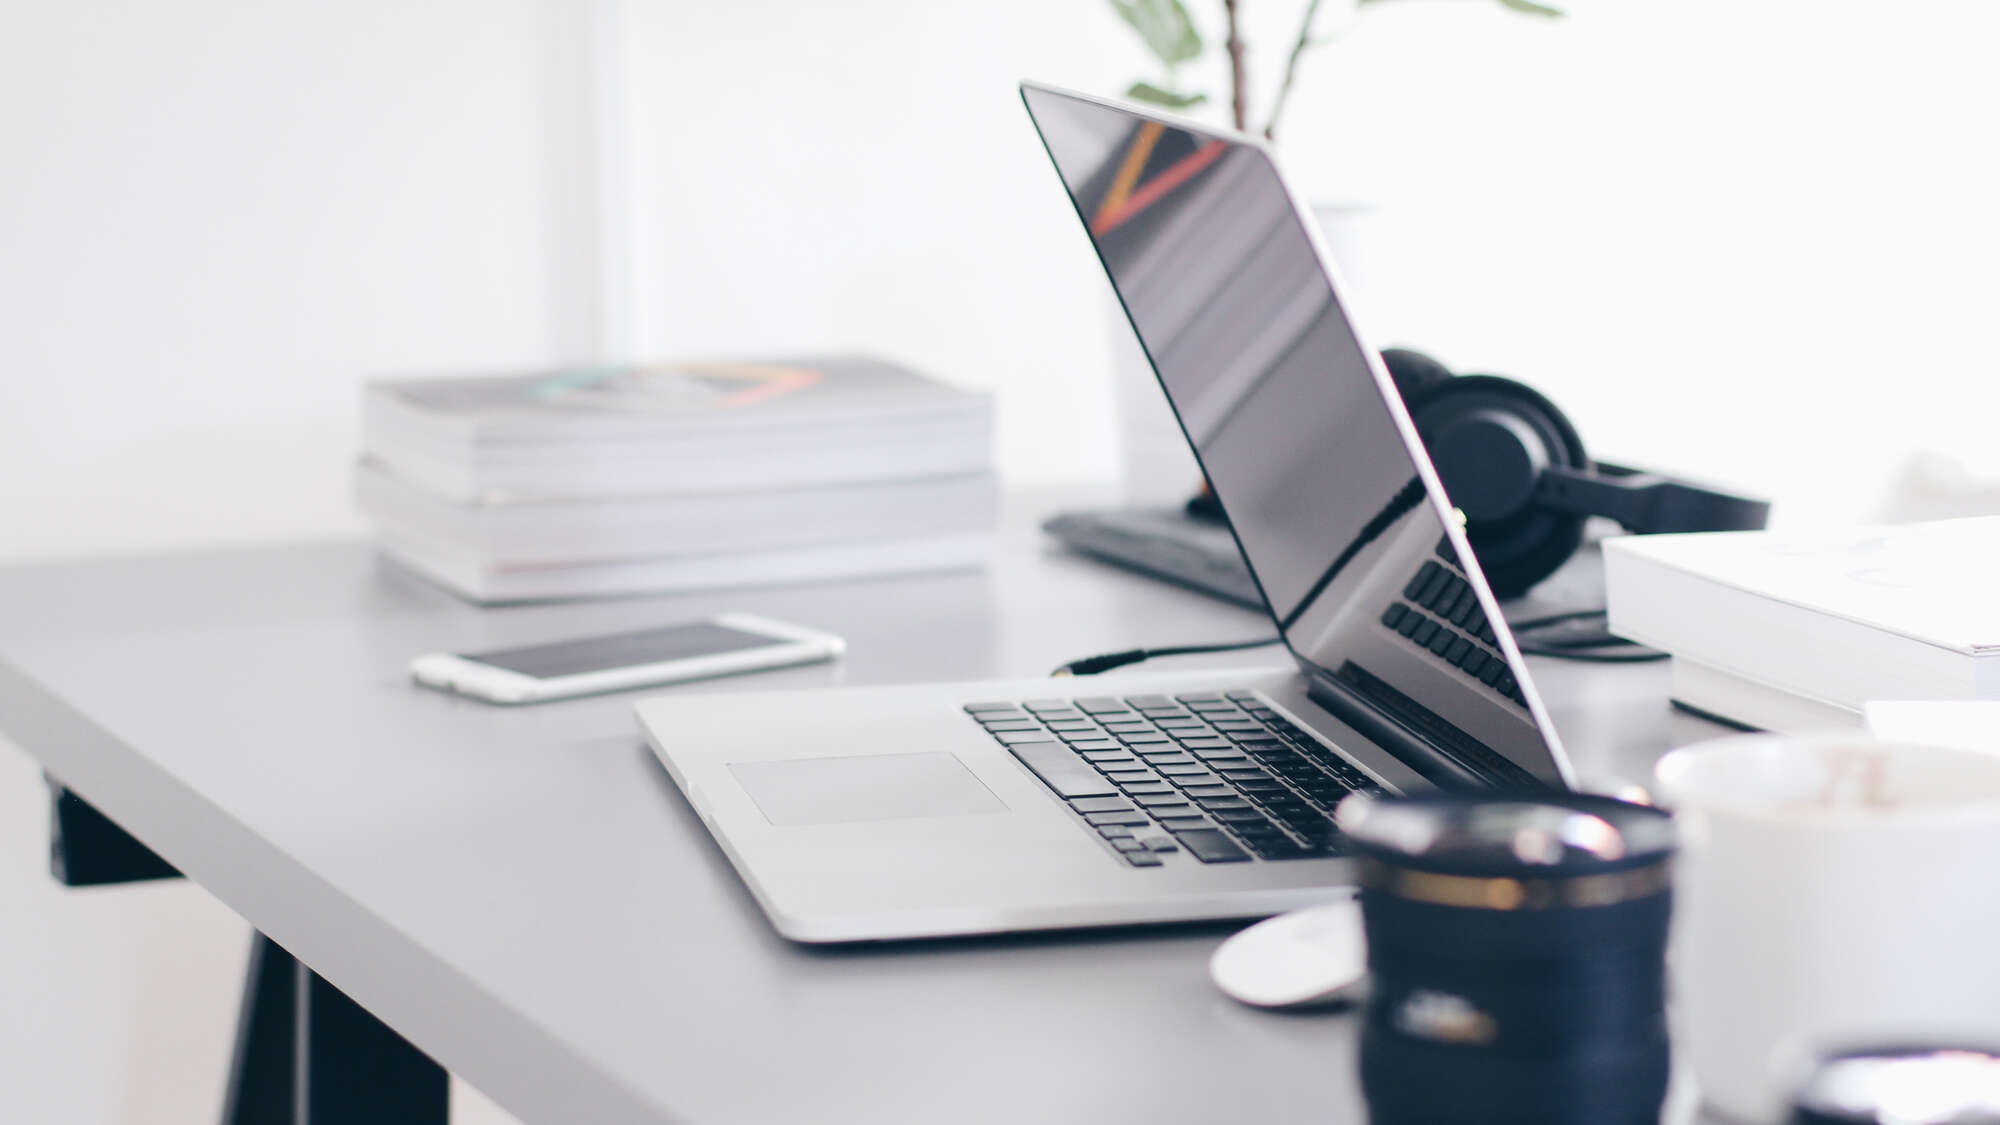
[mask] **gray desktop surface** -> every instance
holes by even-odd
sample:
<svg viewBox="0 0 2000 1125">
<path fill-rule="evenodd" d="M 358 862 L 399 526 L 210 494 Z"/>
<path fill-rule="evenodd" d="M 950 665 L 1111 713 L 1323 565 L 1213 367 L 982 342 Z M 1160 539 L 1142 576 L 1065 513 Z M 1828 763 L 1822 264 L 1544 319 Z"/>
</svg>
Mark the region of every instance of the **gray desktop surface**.
<svg viewBox="0 0 2000 1125">
<path fill-rule="evenodd" d="M 1262 616 L 1052 549 L 1034 527 L 1057 504 L 1013 503 L 989 571 L 833 585 L 480 610 L 380 561 L 364 543 L 342 542 L 0 568 L 0 733 L 385 1022 L 528 1122 L 1028 1122 L 1361 1120 L 1351 1015 L 1268 1015 L 1232 1005 L 1208 985 L 1205 961 L 1230 926 L 1204 926 L 827 950 L 793 946 L 775 935 L 641 739 L 630 711 L 638 692 L 507 710 L 413 687 L 404 668 L 422 650 L 470 651 L 742 609 L 841 633 L 851 645 L 843 662 L 666 689 L 677 693 L 1033 675 L 1067 659 L 1136 645 L 1241 640 L 1269 628 Z M 1541 663 L 1536 669 L 1583 778 L 1600 783 L 1641 778 L 1659 752 L 1720 729 L 1668 710 L 1663 666 L 1592 667 Z M 1276 649 L 1209 663 L 1270 663 Z"/>
</svg>

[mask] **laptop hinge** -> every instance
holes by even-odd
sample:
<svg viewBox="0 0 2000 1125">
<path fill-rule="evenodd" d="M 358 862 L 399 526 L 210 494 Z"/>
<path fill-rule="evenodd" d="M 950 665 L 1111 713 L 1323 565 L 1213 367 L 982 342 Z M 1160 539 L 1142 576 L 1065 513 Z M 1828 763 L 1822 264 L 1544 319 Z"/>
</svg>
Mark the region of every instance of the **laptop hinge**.
<svg viewBox="0 0 2000 1125">
<path fill-rule="evenodd" d="M 1443 789 L 1547 790 L 1548 785 L 1351 662 L 1335 674 L 1316 668 L 1308 671 L 1308 697 Z"/>
</svg>

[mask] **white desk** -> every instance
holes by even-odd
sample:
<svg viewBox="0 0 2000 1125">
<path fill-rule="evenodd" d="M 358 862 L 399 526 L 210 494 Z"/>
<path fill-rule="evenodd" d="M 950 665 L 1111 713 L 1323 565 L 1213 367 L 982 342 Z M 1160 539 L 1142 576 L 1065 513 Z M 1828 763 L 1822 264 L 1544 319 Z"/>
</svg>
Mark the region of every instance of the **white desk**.
<svg viewBox="0 0 2000 1125">
<path fill-rule="evenodd" d="M 1208 986 L 1204 962 L 1227 927 L 1208 926 L 825 951 L 795 947 L 775 936 L 635 730 L 629 694 L 506 710 L 412 687 L 403 670 L 420 650 L 472 650 L 743 609 L 835 631 L 851 641 L 845 662 L 670 690 L 804 687 L 1037 674 L 1069 658 L 1141 644 L 1247 639 L 1269 628 L 1261 616 L 1046 549 L 1034 531 L 1032 506 L 1016 505 L 990 572 L 679 597 L 479 611 L 377 560 L 366 544 L 349 542 L 0 569 L 0 728 L 96 806 L 382 1020 L 528 1122 L 1077 1122 L 1360 1121 L 1352 1017 L 1264 1015 L 1230 1004 Z M 1540 681 L 1585 778 L 1641 777 L 1659 752 L 1718 729 L 1668 710 L 1663 666 L 1547 666 Z"/>
</svg>

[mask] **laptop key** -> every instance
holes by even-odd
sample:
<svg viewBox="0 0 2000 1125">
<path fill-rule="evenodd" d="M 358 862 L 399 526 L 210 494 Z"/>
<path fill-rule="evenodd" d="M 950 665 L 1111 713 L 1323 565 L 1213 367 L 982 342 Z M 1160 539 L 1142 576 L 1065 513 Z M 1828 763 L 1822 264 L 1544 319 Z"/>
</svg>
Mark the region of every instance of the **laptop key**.
<svg viewBox="0 0 2000 1125">
<path fill-rule="evenodd" d="M 1178 833 L 1177 838 L 1180 844 L 1203 863 L 1245 862 L 1250 860 L 1251 856 L 1219 829 L 1191 829 Z"/>
<path fill-rule="evenodd" d="M 1224 809 L 1209 808 L 1204 810 L 1214 819 L 1235 828 L 1241 825 L 1256 826 L 1270 824 L 1259 811 L 1246 807 L 1238 809 L 1222 808 Z"/>
<path fill-rule="evenodd" d="M 1056 729 L 1057 737 L 1066 742 L 1076 743 L 1083 742 L 1103 741 L 1103 733 L 1093 728 L 1083 729 Z"/>
<path fill-rule="evenodd" d="M 1149 850 L 1160 853 L 1170 853 L 1178 851 L 1178 846 L 1172 838 L 1162 836 L 1142 837 L 1139 842 L 1145 845 Z"/>
<path fill-rule="evenodd" d="M 1053 742 L 1009 745 L 1010 752 L 1060 797 L 1067 799 L 1117 795 L 1117 789 L 1087 764 L 1079 760 L 1061 745 Z"/>
<path fill-rule="evenodd" d="M 1182 790 L 1188 797 L 1203 798 L 1227 798 L 1235 795 L 1235 790 L 1229 786 L 1219 785 L 1211 786 L 1188 786 Z"/>
<path fill-rule="evenodd" d="M 1131 745 L 1158 745 L 1169 744 L 1172 740 L 1166 735 L 1153 731 L 1149 729 L 1143 732 L 1121 733 L 1119 737 L 1125 743 Z"/>
<path fill-rule="evenodd" d="M 1177 791 L 1172 787 L 1149 777 L 1127 781 L 1114 776 L 1113 781 L 1130 797 L 1178 796 Z"/>
<path fill-rule="evenodd" d="M 1179 833 L 1189 831 L 1210 828 L 1214 825 L 1209 820 L 1199 815 L 1190 816 L 1164 816 L 1160 818 L 1159 823 L 1170 832 Z"/>
<path fill-rule="evenodd" d="M 1269 860 L 1276 860 L 1310 858 L 1318 858 L 1320 853 L 1286 837 L 1280 836 L 1252 842 L 1252 849 L 1262 858 Z"/>
<path fill-rule="evenodd" d="M 1048 718 L 1044 717 L 1043 722 L 1049 729 L 1057 731 L 1094 731 L 1098 729 L 1095 724 L 1086 719 L 1070 719 Z"/>
<path fill-rule="evenodd" d="M 1134 835 L 1130 827 L 1122 826 L 1105 826 L 1098 829 L 1099 835 L 1108 840 L 1131 837 Z"/>
<path fill-rule="evenodd" d="M 1138 827 L 1150 824 L 1150 820 L 1145 814 L 1135 812 L 1084 813 L 1085 820 L 1094 826 L 1119 825 Z"/>
<path fill-rule="evenodd" d="M 1163 707 L 1172 706 L 1172 700 L 1164 695 L 1139 695 L 1141 696 L 1125 697 L 1125 704 L 1142 710 L 1148 707 Z"/>
<path fill-rule="evenodd" d="M 993 732 L 992 736 L 1001 743 L 1010 746 L 1031 743 L 1053 743 L 1053 736 L 1047 733 L 1038 731 L 1005 731 Z"/>
<path fill-rule="evenodd" d="M 1186 803 L 1162 797 L 1145 797 L 1136 799 L 1150 815 L 1158 816 L 1196 815 L 1200 811 L 1193 806 Z"/>
<path fill-rule="evenodd" d="M 1427 560 L 1404 589 L 1403 597 L 1416 600 L 1421 592 L 1442 569 L 1436 562 Z"/>
<path fill-rule="evenodd" d="M 1072 748 L 1079 752 L 1123 750 L 1123 746 L 1117 741 L 1108 739 L 1097 739 L 1072 743 Z"/>
<path fill-rule="evenodd" d="M 1144 845 L 1130 835 L 1123 837 L 1110 839 L 1111 846 L 1122 852 L 1130 852 L 1146 850 Z"/>
<path fill-rule="evenodd" d="M 998 712 L 1012 712 L 1021 710 L 1018 704 L 1010 702 L 978 702 L 964 705 L 965 711 L 972 714 L 982 714 Z"/>
<path fill-rule="evenodd" d="M 1148 851 L 1125 852 L 1123 857 L 1128 864 L 1135 867 L 1156 867 L 1163 866 L 1163 861 L 1156 855 Z"/>
<path fill-rule="evenodd" d="M 1110 697 L 1092 697 L 1076 700 L 1073 704 L 1075 708 L 1084 712 L 1094 714 L 1102 712 L 1111 712 L 1127 710 L 1124 702 L 1118 699 Z"/>
<path fill-rule="evenodd" d="M 1122 798 L 1112 797 L 1096 797 L 1094 798 L 1077 798 L 1070 801 L 1071 806 L 1079 812 L 1086 813 L 1117 812 L 1132 812 L 1132 805 Z"/>
<path fill-rule="evenodd" d="M 1205 766 L 1187 764 L 1189 765 L 1166 765 L 1157 767 L 1159 773 L 1168 776 L 1190 776 L 1207 774 L 1208 770 Z"/>
</svg>

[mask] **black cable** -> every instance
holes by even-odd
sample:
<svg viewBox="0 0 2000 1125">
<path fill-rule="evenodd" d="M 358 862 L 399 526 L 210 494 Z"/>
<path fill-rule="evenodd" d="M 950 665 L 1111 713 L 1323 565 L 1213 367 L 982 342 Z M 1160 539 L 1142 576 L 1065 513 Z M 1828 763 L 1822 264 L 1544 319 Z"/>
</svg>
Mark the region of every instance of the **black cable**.
<svg viewBox="0 0 2000 1125">
<path fill-rule="evenodd" d="M 1669 659 L 1670 653 L 1649 650 L 1634 652 L 1597 652 L 1574 649 L 1555 649 L 1521 645 L 1519 650 L 1525 655 L 1534 655 L 1557 659 L 1597 663 L 1642 663 Z"/>
<path fill-rule="evenodd" d="M 1561 613 L 1523 621 L 1508 621 L 1509 627 L 1515 634 L 1573 621 L 1607 617 L 1606 609 L 1591 610 Z"/>
<path fill-rule="evenodd" d="M 1530 642 L 1540 647 L 1565 650 L 1631 646 L 1638 643 L 1601 630 L 1593 633 L 1547 640 L 1536 639 Z"/>
<path fill-rule="evenodd" d="M 1530 643 L 1521 635 L 1556 625 L 1605 617 L 1608 611 L 1602 609 L 1562 613 L 1518 622 L 1509 622 L 1509 627 L 1517 635 L 1517 644 L 1524 655 L 1593 663 L 1644 663 L 1667 659 L 1670 654 L 1639 648 L 1637 643 L 1605 631 L 1579 636 Z M 1638 651 L 1607 652 L 1592 651 L 1606 648 L 1630 648 Z"/>
<path fill-rule="evenodd" d="M 1180 646 L 1151 649 L 1142 648 L 1084 658 L 1059 666 L 1050 674 L 1057 677 L 1096 674 L 1153 658 L 1246 650 L 1278 644 L 1283 639 L 1275 636 L 1251 641 L 1205 645 Z"/>
<path fill-rule="evenodd" d="M 1281 643 L 1281 636 L 1256 640 L 1221 644 L 1178 646 L 1150 649 L 1141 648 L 1083 658 L 1060 666 L 1050 674 L 1058 677 L 1096 674 L 1156 658 L 1247 650 Z M 1642 663 L 1667 659 L 1669 654 L 1650 650 L 1633 652 L 1598 652 L 1589 650 L 1614 646 L 1636 646 L 1635 642 L 1606 633 L 1596 635 L 1550 641 L 1533 645 L 1517 642 L 1522 654 L 1582 662 L 1605 663 Z M 1606 617 L 1607 611 L 1601 609 L 1560 613 L 1506 624 L 1516 635 L 1570 622 Z"/>
</svg>

